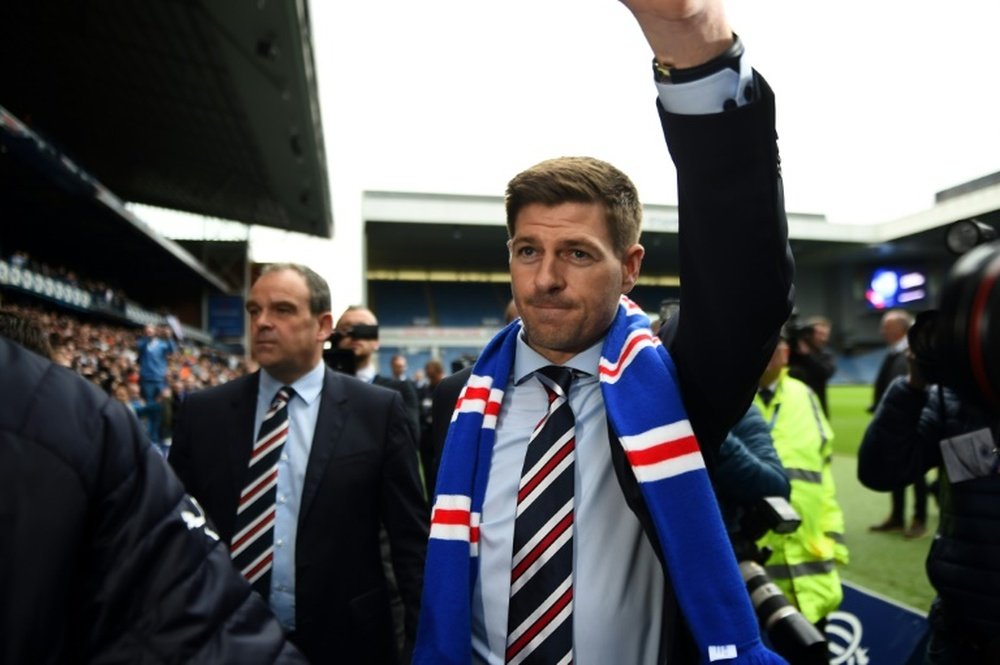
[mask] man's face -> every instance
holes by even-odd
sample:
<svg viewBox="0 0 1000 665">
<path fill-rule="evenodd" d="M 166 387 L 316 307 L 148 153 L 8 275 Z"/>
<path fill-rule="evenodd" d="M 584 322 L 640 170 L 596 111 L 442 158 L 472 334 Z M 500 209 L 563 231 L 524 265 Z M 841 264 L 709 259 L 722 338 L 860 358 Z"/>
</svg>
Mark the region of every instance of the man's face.
<svg viewBox="0 0 1000 665">
<path fill-rule="evenodd" d="M 391 367 L 394 377 L 401 377 L 405 375 L 407 370 L 407 363 L 405 358 L 403 358 L 398 356 L 391 359 Z"/>
<path fill-rule="evenodd" d="M 315 367 L 321 361 L 323 344 L 331 330 L 332 315 L 328 312 L 313 316 L 309 309 L 309 293 L 305 278 L 293 270 L 280 270 L 263 274 L 252 287 L 246 309 L 250 318 L 251 346 L 253 358 L 276 379 L 285 383 L 292 383 Z"/>
<path fill-rule="evenodd" d="M 355 339 L 346 334 L 356 325 L 377 325 L 377 320 L 373 313 L 365 309 L 346 310 L 337 322 L 336 330 L 343 334 L 338 343 L 338 349 L 352 349 L 356 358 L 362 361 L 366 362 L 379 347 L 379 341 L 370 339 Z"/>
<path fill-rule="evenodd" d="M 891 345 L 896 343 L 906 335 L 906 325 L 902 319 L 894 317 L 883 317 L 880 327 L 881 335 L 886 343 Z"/>
<path fill-rule="evenodd" d="M 815 324 L 813 327 L 812 337 L 814 345 L 818 348 L 822 348 L 826 346 L 829 340 L 830 334 L 830 327 L 822 324 Z"/>
<path fill-rule="evenodd" d="M 564 203 L 554 206 L 532 204 L 523 208 L 516 218 L 514 236 L 510 241 L 510 269 L 515 303 L 524 325 L 526 340 L 531 347 L 553 363 L 560 364 L 593 344 L 605 334 L 614 316 L 620 295 L 629 292 L 637 280 L 644 251 L 638 243 L 627 249 L 624 258 L 618 257 L 614 250 L 602 207 L 597 204 Z"/>
</svg>

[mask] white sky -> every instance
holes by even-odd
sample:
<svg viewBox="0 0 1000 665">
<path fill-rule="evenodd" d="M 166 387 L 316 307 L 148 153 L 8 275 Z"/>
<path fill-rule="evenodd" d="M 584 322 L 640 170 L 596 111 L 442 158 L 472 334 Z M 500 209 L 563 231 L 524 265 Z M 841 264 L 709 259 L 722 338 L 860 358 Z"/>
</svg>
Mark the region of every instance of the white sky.
<svg viewBox="0 0 1000 665">
<path fill-rule="evenodd" d="M 455 0 L 359 2 L 312 0 L 310 12 L 334 202 L 361 189 L 500 194 L 511 175 L 541 159 L 563 154 L 588 154 L 609 160 L 631 175 L 647 203 L 675 203 L 673 178 L 654 113 L 649 50 L 629 12 L 615 0 Z M 996 35 L 1000 22 L 1000 3 L 995 0 L 881 0 L 828 2 L 775 0 L 726 3 L 732 26 L 744 39 L 754 64 L 775 88 L 787 207 L 790 211 L 824 213 L 832 223 L 878 223 L 931 207 L 935 191 L 1000 170 L 1000 133 Z"/>
<path fill-rule="evenodd" d="M 675 203 L 674 176 L 656 118 L 649 49 L 629 12 L 615 0 L 450 0 L 358 2 L 308 0 L 334 213 L 335 236 L 332 243 L 256 227 L 249 236 L 255 261 L 297 260 L 310 264 L 334 284 L 335 310 L 363 299 L 361 192 L 367 190 L 501 195 L 510 176 L 540 160 L 558 155 L 587 154 L 608 160 L 632 176 L 645 203 Z M 732 26 L 743 38 L 752 61 L 775 90 L 787 209 L 792 212 L 825 214 L 831 223 L 862 224 L 888 221 L 932 207 L 934 192 L 1000 170 L 1000 80 L 996 35 L 1000 20 L 998 0 L 843 0 L 836 2 L 777 0 L 751 3 L 743 0 L 726 3 Z M 140 216 L 155 222 L 156 213 L 141 210 Z"/>
</svg>

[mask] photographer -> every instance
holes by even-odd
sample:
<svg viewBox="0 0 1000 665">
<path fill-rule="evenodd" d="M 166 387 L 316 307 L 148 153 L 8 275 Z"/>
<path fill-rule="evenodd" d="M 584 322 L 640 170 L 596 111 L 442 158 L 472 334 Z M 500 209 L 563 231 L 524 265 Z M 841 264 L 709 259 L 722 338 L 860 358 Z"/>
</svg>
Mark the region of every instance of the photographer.
<svg viewBox="0 0 1000 665">
<path fill-rule="evenodd" d="M 362 381 L 394 390 L 402 396 L 413 440 L 418 442 L 420 437 L 419 412 L 419 401 L 415 385 L 410 381 L 386 377 L 378 374 L 373 356 L 379 348 L 378 331 L 378 321 L 372 311 L 360 305 L 354 305 L 347 308 L 337 322 L 331 340 L 341 351 L 353 353 L 353 370 L 346 371 Z"/>
<path fill-rule="evenodd" d="M 843 539 L 844 518 L 837 500 L 831 467 L 833 431 L 820 409 L 815 394 L 804 384 L 788 375 L 789 333 L 787 327 L 759 381 L 759 390 L 754 402 L 770 425 L 774 446 L 791 482 L 791 504 L 801 518 L 801 526 L 789 533 L 769 533 L 757 543 L 772 550 L 772 555 L 767 559 L 766 572 L 806 618 L 822 630 L 827 616 L 838 607 L 843 597 L 837 565 L 848 563 L 849 554 Z"/>
<path fill-rule="evenodd" d="M 791 320 L 788 329 L 790 334 L 789 375 L 803 382 L 813 390 L 820 402 L 824 415 L 829 416 L 826 390 L 828 381 L 835 373 L 837 368 L 835 355 L 827 348 L 831 332 L 831 322 L 824 317 L 815 316 L 807 319 L 800 325 Z"/>
<path fill-rule="evenodd" d="M 908 376 L 896 378 L 887 389 L 864 436 L 858 455 L 858 477 L 863 485 L 877 491 L 888 491 L 907 485 L 932 468 L 940 467 L 940 525 L 926 562 L 929 580 L 937 592 L 929 613 L 930 634 L 925 663 L 1000 663 L 1000 478 L 997 474 L 998 417 L 946 384 L 936 311 L 923 312 L 909 331 Z"/>
</svg>

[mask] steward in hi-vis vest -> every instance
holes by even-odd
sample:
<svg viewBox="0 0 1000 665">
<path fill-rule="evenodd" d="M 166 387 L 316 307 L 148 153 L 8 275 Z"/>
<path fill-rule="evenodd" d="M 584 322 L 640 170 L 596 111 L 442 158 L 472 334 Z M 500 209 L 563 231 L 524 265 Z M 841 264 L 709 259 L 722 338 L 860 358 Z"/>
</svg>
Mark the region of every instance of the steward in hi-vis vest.
<svg viewBox="0 0 1000 665">
<path fill-rule="evenodd" d="M 770 427 L 775 449 L 785 468 L 791 484 L 790 502 L 803 521 L 797 530 L 787 534 L 768 533 L 757 544 L 773 551 L 765 563 L 766 572 L 810 622 L 818 623 L 839 606 L 843 594 L 836 564 L 848 563 L 848 552 L 843 540 L 844 524 L 842 511 L 837 501 L 831 467 L 833 433 L 816 396 L 808 386 L 788 375 L 782 356 L 787 359 L 787 344 L 782 340 L 775 352 L 775 356 L 761 380 L 761 389 L 754 400 Z"/>
</svg>

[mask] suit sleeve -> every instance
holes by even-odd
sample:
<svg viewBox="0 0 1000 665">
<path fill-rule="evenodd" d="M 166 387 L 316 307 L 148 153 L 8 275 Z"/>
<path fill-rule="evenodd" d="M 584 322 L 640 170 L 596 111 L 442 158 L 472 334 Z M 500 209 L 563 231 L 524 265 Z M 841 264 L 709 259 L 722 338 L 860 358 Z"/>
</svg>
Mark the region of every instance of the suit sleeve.
<svg viewBox="0 0 1000 665">
<path fill-rule="evenodd" d="M 98 569 L 91 620 L 94 632 L 91 644 L 100 645 L 106 661 L 173 660 L 195 663 L 305 663 L 296 650 L 285 641 L 283 631 L 267 608 L 232 567 L 227 549 L 210 528 L 199 505 L 189 497 L 162 457 L 145 443 L 136 419 L 116 402 L 108 402 L 102 411 L 104 448 L 98 485 L 94 496 L 92 558 Z"/>
<path fill-rule="evenodd" d="M 400 381 L 401 386 L 400 393 L 402 395 L 407 418 L 415 442 L 419 442 L 420 434 L 420 406 L 419 399 L 415 385 L 409 380 Z"/>
<path fill-rule="evenodd" d="M 382 519 L 389 536 L 393 569 L 405 612 L 406 652 L 410 654 L 415 640 L 429 527 L 429 513 L 418 471 L 417 452 L 401 397 L 394 392 L 388 416 L 389 423 L 382 477 Z"/>
<path fill-rule="evenodd" d="M 787 239 L 787 229 L 774 120 L 774 97 L 764 79 L 755 75 L 757 99 L 749 104 L 720 114 L 684 116 L 667 113 L 658 105 L 665 136 L 677 171 L 681 294 L 681 314 L 670 350 L 677 367 L 682 395 L 690 420 L 709 465 L 730 428 L 741 418 L 752 400 L 756 386 L 777 341 L 778 332 L 791 311 L 793 262 Z"/>
<path fill-rule="evenodd" d="M 191 435 L 190 417 L 186 417 L 190 411 L 190 395 L 181 406 L 174 418 L 174 428 L 172 441 L 168 454 L 168 459 L 171 467 L 189 494 L 200 496 L 200 489 L 195 486 L 197 475 L 193 466 L 192 451 L 193 439 Z"/>
<path fill-rule="evenodd" d="M 944 425 L 939 415 L 940 407 L 928 407 L 928 391 L 911 387 L 905 378 L 897 377 L 889 386 L 879 403 L 872 419 L 866 428 L 858 453 L 857 476 L 862 485 L 877 491 L 890 491 L 912 483 L 929 469 L 940 464 L 941 460 L 938 442 L 944 435 Z"/>
</svg>

